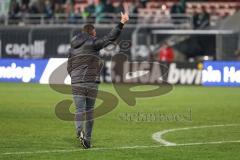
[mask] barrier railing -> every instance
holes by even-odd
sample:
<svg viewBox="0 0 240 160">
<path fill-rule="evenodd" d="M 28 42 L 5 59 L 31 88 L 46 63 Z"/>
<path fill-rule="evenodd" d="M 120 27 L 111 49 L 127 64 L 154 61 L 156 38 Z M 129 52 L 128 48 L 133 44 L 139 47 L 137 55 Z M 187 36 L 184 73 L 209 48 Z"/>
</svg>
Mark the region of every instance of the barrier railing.
<svg viewBox="0 0 240 160">
<path fill-rule="evenodd" d="M 119 22 L 120 17 L 118 16 L 120 15 L 112 14 L 101 14 L 97 16 L 85 16 L 82 14 L 71 14 L 73 15 L 65 14 L 56 14 L 52 16 L 49 16 L 45 14 L 18 14 L 20 15 L 12 16 L 4 16 L 0 17 L 0 25 L 6 25 L 4 26 L 13 25 L 18 25 L 22 26 L 27 25 L 60 25 L 64 24 L 67 25 L 82 24 L 86 23 L 105 24 L 111 24 Z M 184 14 L 161 15 L 144 15 L 144 16 L 136 14 L 131 14 L 131 16 L 130 20 L 128 24 L 131 25 L 135 25 L 139 24 L 144 25 L 144 24 L 151 25 L 156 25 L 158 26 L 178 28 L 181 27 L 191 28 L 193 26 L 192 19 L 192 15 Z"/>
</svg>

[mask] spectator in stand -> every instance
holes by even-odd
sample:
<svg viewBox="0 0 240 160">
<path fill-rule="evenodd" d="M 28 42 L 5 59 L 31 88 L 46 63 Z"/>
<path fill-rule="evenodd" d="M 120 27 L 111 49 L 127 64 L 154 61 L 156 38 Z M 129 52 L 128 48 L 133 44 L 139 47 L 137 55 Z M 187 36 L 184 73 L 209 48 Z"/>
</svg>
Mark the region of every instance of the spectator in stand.
<svg viewBox="0 0 240 160">
<path fill-rule="evenodd" d="M 165 42 L 163 46 L 160 48 L 158 60 L 161 61 L 169 62 L 173 62 L 175 57 L 174 54 L 174 53 L 173 49 L 169 46 L 167 42 Z"/>
<path fill-rule="evenodd" d="M 24 4 L 22 4 L 20 8 L 21 15 L 26 14 L 30 11 L 29 10 L 28 5 Z"/>
<path fill-rule="evenodd" d="M 113 2 L 111 0 L 107 0 L 106 3 L 105 8 L 105 12 L 108 13 L 113 14 L 115 10 L 114 5 L 113 7 Z"/>
<path fill-rule="evenodd" d="M 115 16 L 116 14 L 115 18 L 117 21 L 118 17 L 118 13 L 125 11 L 124 10 L 123 4 L 123 0 L 119 1 L 118 1 L 115 6 L 114 10 Z"/>
<path fill-rule="evenodd" d="M 104 9 L 105 7 L 105 11 L 107 15 L 104 17 L 108 19 L 112 19 L 116 16 L 113 15 L 115 11 L 115 6 L 114 8 L 112 0 L 107 0 Z"/>
<path fill-rule="evenodd" d="M 84 9 L 84 13 L 85 11 L 87 15 L 88 14 L 90 16 L 94 14 L 95 10 L 95 6 L 93 2 L 94 1 L 88 1 L 88 6 Z"/>
<path fill-rule="evenodd" d="M 185 0 L 182 0 L 179 2 L 174 3 L 172 7 L 170 12 L 172 13 L 170 14 L 184 14 L 185 12 L 186 4 Z"/>
<path fill-rule="evenodd" d="M 181 23 L 180 21 L 184 18 L 180 16 L 182 15 L 180 14 L 185 14 L 186 12 L 186 0 L 180 0 L 180 2 L 178 2 L 174 3 L 170 11 L 172 19 L 173 19 L 175 24 L 179 24 Z"/>
<path fill-rule="evenodd" d="M 123 10 L 123 2 L 121 1 L 119 2 L 118 2 L 115 8 L 115 12 L 116 14 L 122 12 Z"/>
<path fill-rule="evenodd" d="M 47 18 L 52 18 L 53 14 L 53 7 L 52 3 L 48 0 L 46 0 L 45 3 L 45 5 L 44 12 Z"/>
<path fill-rule="evenodd" d="M 64 5 L 66 2 L 66 0 L 52 0 L 53 7 L 54 11 L 54 14 L 63 14 L 64 12 Z"/>
<path fill-rule="evenodd" d="M 196 29 L 199 27 L 198 21 L 199 17 L 199 14 L 196 8 L 193 10 L 192 18 L 193 16 L 193 28 Z"/>
<path fill-rule="evenodd" d="M 55 3 L 54 6 L 54 14 L 63 14 L 64 12 L 63 5 L 58 3 Z"/>
<path fill-rule="evenodd" d="M 25 19 L 26 15 L 29 13 L 29 9 L 28 4 L 22 4 L 20 8 L 20 15 L 22 19 Z M 22 23 L 24 23 L 23 21 Z"/>
<path fill-rule="evenodd" d="M 130 11 L 132 12 L 130 13 L 137 14 L 138 13 L 138 9 L 140 6 L 138 1 L 136 0 L 135 0 L 131 6 L 129 7 L 131 7 Z"/>
<path fill-rule="evenodd" d="M 21 4 L 25 6 L 27 9 L 29 6 L 29 4 L 30 0 L 21 0 Z"/>
<path fill-rule="evenodd" d="M 54 5 L 56 3 L 62 5 L 66 3 L 66 0 L 51 0 L 51 1 Z"/>
<path fill-rule="evenodd" d="M 105 5 L 104 7 L 104 1 L 102 0 L 95 0 L 95 13 L 94 13 L 96 17 L 96 23 L 100 23 L 102 19 L 103 19 L 105 15 L 105 10 L 104 12 L 105 8 L 104 9 Z"/>
<path fill-rule="evenodd" d="M 10 18 L 16 18 L 17 16 L 20 12 L 20 6 L 17 0 L 12 0 L 10 4 L 9 13 Z"/>
<path fill-rule="evenodd" d="M 65 9 L 65 13 L 68 14 L 68 19 L 69 23 L 74 23 L 72 24 L 76 23 L 76 19 L 74 9 L 74 0 L 67 0 L 65 6 L 66 6 Z"/>
<path fill-rule="evenodd" d="M 25 14 L 29 13 L 29 4 L 30 0 L 21 0 L 20 3 L 19 8 L 21 9 L 19 10 L 20 16 L 24 16 Z"/>
<path fill-rule="evenodd" d="M 83 14 L 82 14 L 85 19 L 86 19 L 87 23 L 94 22 L 95 20 L 95 19 L 91 17 L 94 16 L 95 8 L 95 6 L 93 0 L 89 0 L 88 2 L 88 6 L 84 8 Z"/>
<path fill-rule="evenodd" d="M 29 4 L 29 13 L 32 14 L 39 13 L 39 11 L 37 7 L 37 1 L 31 1 Z"/>
<path fill-rule="evenodd" d="M 147 5 L 148 0 L 139 0 L 140 3 L 143 8 L 146 8 L 146 3 Z"/>
<path fill-rule="evenodd" d="M 239 49 L 235 52 L 236 58 L 236 60 L 240 61 L 240 49 Z"/>
<path fill-rule="evenodd" d="M 137 17 L 138 13 L 138 9 L 140 6 L 139 2 L 136 0 L 135 0 L 131 6 L 130 11 L 131 15 L 133 15 L 133 17 L 129 18 L 133 20 L 131 21 L 135 24 L 137 24 L 138 18 Z"/>
<path fill-rule="evenodd" d="M 204 5 L 203 7 L 202 5 L 201 12 L 198 16 L 198 22 L 199 28 L 206 28 L 210 26 L 210 15 L 207 11 Z"/>
<path fill-rule="evenodd" d="M 43 13 L 44 13 L 45 7 L 45 1 L 43 0 L 32 0 L 29 5 L 30 11 L 30 13 L 34 14 Z"/>
</svg>

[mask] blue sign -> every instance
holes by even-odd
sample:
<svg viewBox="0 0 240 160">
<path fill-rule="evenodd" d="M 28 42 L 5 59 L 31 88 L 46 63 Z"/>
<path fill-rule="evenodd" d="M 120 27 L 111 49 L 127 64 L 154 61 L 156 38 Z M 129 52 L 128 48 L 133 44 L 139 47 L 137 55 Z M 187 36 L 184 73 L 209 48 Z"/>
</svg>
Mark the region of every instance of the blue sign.
<svg viewBox="0 0 240 160">
<path fill-rule="evenodd" d="M 240 62 L 234 62 L 228 61 L 230 62 L 224 61 L 206 61 L 203 63 L 204 67 L 202 73 L 202 84 L 205 86 L 240 86 Z"/>
<path fill-rule="evenodd" d="M 0 82 L 22 82 L 27 83 L 31 82 L 38 83 L 48 62 L 48 60 L 46 59 L 30 60 L 14 59 L 0 59 Z"/>
</svg>

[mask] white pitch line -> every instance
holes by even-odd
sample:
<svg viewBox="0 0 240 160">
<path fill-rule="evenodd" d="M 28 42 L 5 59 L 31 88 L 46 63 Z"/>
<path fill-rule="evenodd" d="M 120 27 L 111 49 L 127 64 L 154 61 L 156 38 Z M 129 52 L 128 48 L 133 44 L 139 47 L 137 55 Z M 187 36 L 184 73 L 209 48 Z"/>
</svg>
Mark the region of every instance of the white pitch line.
<svg viewBox="0 0 240 160">
<path fill-rule="evenodd" d="M 50 150 L 45 150 L 22 152 L 12 152 L 0 153 L 0 155 L 18 155 L 31 154 L 58 153 L 67 153 L 71 152 L 88 151 L 108 150 L 115 150 L 134 149 L 139 149 L 152 148 L 169 147 L 188 146 L 207 145 L 221 144 L 228 143 L 240 143 L 240 140 L 232 141 L 225 141 L 209 142 L 191 143 L 178 144 L 167 141 L 161 138 L 162 135 L 170 132 L 182 130 L 196 129 L 203 128 L 219 127 L 232 126 L 240 126 L 240 124 L 229 124 L 225 125 L 219 125 L 201 126 L 189 127 L 185 128 L 181 128 L 165 130 L 160 132 L 154 133 L 152 137 L 159 138 L 161 139 L 153 139 L 159 142 L 163 142 L 163 145 L 159 145 L 141 146 L 125 146 L 121 147 L 103 148 L 92 148 L 87 150 L 83 149 L 68 149 Z"/>
<path fill-rule="evenodd" d="M 215 144 L 232 143 L 240 143 L 240 139 L 239 141 L 225 141 L 213 142 L 195 143 L 191 143 L 177 144 L 173 146 L 160 145 L 142 146 L 129 146 L 121 147 L 103 148 L 98 148 L 84 149 L 70 149 L 52 150 L 47 150 L 27 152 L 10 152 L 0 154 L 2 155 L 16 155 L 31 154 L 35 154 L 52 153 L 68 153 L 72 152 L 87 151 L 93 151 L 110 150 L 116 150 L 133 149 L 140 149 L 153 148 L 170 147 L 187 146 L 191 146 L 206 145 L 210 144 L 211 145 Z"/>
<path fill-rule="evenodd" d="M 192 143 L 178 144 L 174 145 L 176 146 L 189 146 L 202 145 L 217 144 L 233 143 L 240 143 L 240 140 L 236 140 L 234 141 L 221 141 L 207 142 Z"/>
<path fill-rule="evenodd" d="M 213 125 L 197 126 L 192 127 L 178 128 L 165 130 L 158 132 L 157 132 L 152 135 L 152 139 L 153 139 L 158 142 L 166 146 L 172 146 L 181 145 L 185 145 L 183 144 L 177 144 L 166 140 L 162 138 L 164 134 L 166 134 L 170 132 L 180 131 L 185 130 L 197 129 L 206 128 L 225 127 L 234 126 L 240 126 L 240 124 L 224 124 L 222 125 Z M 213 143 L 220 144 L 218 143 L 223 143 L 226 141 L 220 141 L 216 142 L 205 142 L 208 143 Z M 206 144 L 204 143 L 188 143 L 191 144 Z M 239 142 L 237 141 L 228 141 L 231 142 Z"/>
<path fill-rule="evenodd" d="M 153 148 L 170 147 L 187 146 L 207 145 L 221 144 L 228 143 L 240 143 L 240 139 L 239 141 L 227 141 L 209 142 L 197 143 L 193 143 L 177 144 L 173 146 L 159 145 L 141 146 L 129 146 L 121 147 L 103 148 L 98 148 L 84 149 L 77 149 L 53 150 L 44 150 L 40 151 L 24 152 L 13 152 L 1 153 L 0 155 L 16 155 L 33 154 L 56 153 L 67 153 L 71 152 L 88 151 L 92 151 L 109 150 L 116 150 L 133 149 L 140 149 Z"/>
<path fill-rule="evenodd" d="M 153 145 L 151 146 L 128 146 L 120 147 L 104 148 L 99 148 L 83 149 L 68 149 L 52 150 L 45 150 L 39 151 L 19 152 L 13 152 L 1 153 L 1 155 L 14 155 L 29 154 L 33 154 L 50 153 L 65 153 L 69 152 L 86 151 L 90 151 L 107 150 L 116 150 L 127 149 L 144 148 L 150 148 L 163 147 L 163 145 Z"/>
</svg>

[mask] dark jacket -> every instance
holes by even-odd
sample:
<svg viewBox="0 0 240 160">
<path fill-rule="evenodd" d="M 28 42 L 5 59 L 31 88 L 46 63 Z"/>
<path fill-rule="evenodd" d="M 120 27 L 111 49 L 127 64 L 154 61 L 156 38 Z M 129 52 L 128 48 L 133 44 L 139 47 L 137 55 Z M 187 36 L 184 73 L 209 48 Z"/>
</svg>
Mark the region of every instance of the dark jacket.
<svg viewBox="0 0 240 160">
<path fill-rule="evenodd" d="M 102 38 L 97 38 L 93 37 L 86 33 L 80 33 L 73 37 L 71 43 L 71 47 L 68 58 L 68 64 L 67 68 L 68 72 L 71 77 L 71 84 L 82 83 L 94 82 L 99 83 L 100 81 L 100 74 L 102 66 L 103 65 L 101 60 L 99 56 L 99 51 L 110 43 L 116 40 L 119 36 L 123 27 L 123 23 L 119 23 L 115 28 L 113 28 L 111 32 Z"/>
</svg>

